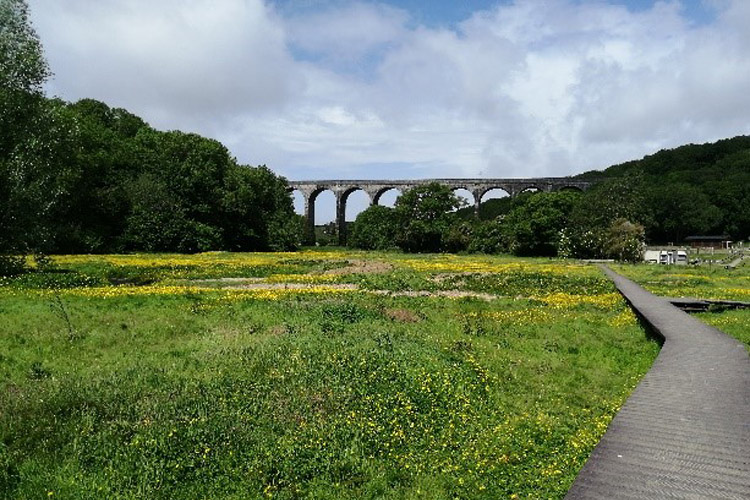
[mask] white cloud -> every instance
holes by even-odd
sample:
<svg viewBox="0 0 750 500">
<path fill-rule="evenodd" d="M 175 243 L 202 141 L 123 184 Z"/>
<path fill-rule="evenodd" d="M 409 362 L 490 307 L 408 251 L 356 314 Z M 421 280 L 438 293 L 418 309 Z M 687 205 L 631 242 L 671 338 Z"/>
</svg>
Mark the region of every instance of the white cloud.
<svg viewBox="0 0 750 500">
<path fill-rule="evenodd" d="M 335 2 L 309 15 L 283 15 L 259 0 L 167 0 L 155 3 L 144 0 L 124 0 L 111 2 L 31 0 L 32 14 L 56 76 L 50 90 L 72 100 L 88 95 L 131 110 L 157 126 L 197 131 L 223 140 L 243 163 L 265 163 L 289 177 L 376 177 L 385 173 L 374 166 L 399 165 L 387 170 L 389 176 L 519 176 L 566 175 L 642 156 L 660 148 L 750 133 L 750 29 L 750 4 L 744 0 L 715 0 L 716 19 L 699 25 L 686 18 L 683 4 L 677 0 L 656 2 L 651 8 L 635 12 L 607 2 L 571 0 L 518 0 L 476 13 L 452 29 L 416 26 L 407 11 L 371 2 Z"/>
<path fill-rule="evenodd" d="M 291 97 L 303 91 L 303 82 L 285 46 L 285 34 L 275 14 L 259 0 L 195 0 L 188 2 L 177 0 L 132 0 L 112 2 L 31 0 L 33 18 L 40 33 L 56 77 L 51 90 L 70 98 L 93 97 L 102 99 L 113 105 L 124 106 L 160 126 L 186 128 L 221 120 L 239 108 L 248 111 L 281 110 Z"/>
</svg>

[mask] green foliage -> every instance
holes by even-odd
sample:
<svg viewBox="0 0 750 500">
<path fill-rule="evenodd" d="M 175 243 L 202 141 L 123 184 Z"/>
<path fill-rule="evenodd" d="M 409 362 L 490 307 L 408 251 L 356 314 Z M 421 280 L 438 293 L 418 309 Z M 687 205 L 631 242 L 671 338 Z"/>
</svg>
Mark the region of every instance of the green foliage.
<svg viewBox="0 0 750 500">
<path fill-rule="evenodd" d="M 605 251 L 608 256 L 619 261 L 628 262 L 640 262 L 642 259 L 643 250 L 645 246 L 645 234 L 643 226 L 629 222 L 628 220 L 620 218 L 614 221 L 607 232 L 605 243 Z"/>
<path fill-rule="evenodd" d="M 294 212 L 286 181 L 265 167 L 239 166 L 221 143 L 192 134 L 156 131 L 136 116 L 122 109 L 113 109 L 98 101 L 87 99 L 71 104 L 39 97 L 39 113 L 33 120 L 37 131 L 31 145 L 26 145 L 8 161 L 0 163 L 0 253 L 24 253 L 35 250 L 71 253 L 137 250 L 195 252 L 219 249 L 246 250 L 286 250 L 299 248 L 303 226 Z"/>
<path fill-rule="evenodd" d="M 222 208 L 224 214 L 222 224 L 225 229 L 225 239 L 230 249 L 291 250 L 298 248 L 301 244 L 304 227 L 303 222 L 295 215 L 291 198 L 287 188 L 286 180 L 277 176 L 265 166 L 255 168 L 244 166 L 231 166 L 227 173 Z"/>
<path fill-rule="evenodd" d="M 43 55 L 41 44 L 30 23 L 27 4 L 25 0 L 0 0 L 0 88 L 4 92 L 39 92 L 43 84 L 50 75 L 48 67 Z"/>
<path fill-rule="evenodd" d="M 573 208 L 580 198 L 580 194 L 576 192 L 561 191 L 552 193 L 536 193 L 527 197 L 524 202 L 515 206 L 503 220 L 502 230 L 507 248 L 516 255 L 529 255 L 552 256 L 557 255 L 560 231 L 567 225 L 569 215 Z"/>
<path fill-rule="evenodd" d="M 27 3 L 21 0 L 0 0 L 0 255 L 20 254 L 46 246 L 47 235 L 47 219 L 59 197 L 60 189 L 59 177 L 64 177 L 63 158 L 58 146 L 60 131 L 65 129 L 41 93 L 42 85 L 49 75 L 39 39 L 30 24 Z"/>
<path fill-rule="evenodd" d="M 474 237 L 475 223 L 455 218 L 444 233 L 442 245 L 444 251 L 455 253 L 461 252 L 467 250 Z"/>
<path fill-rule="evenodd" d="M 389 207 L 377 205 L 372 205 L 358 215 L 355 221 L 352 225 L 347 238 L 347 242 L 351 247 L 367 250 L 386 250 L 394 247 L 397 229 L 394 210 Z"/>
<path fill-rule="evenodd" d="M 494 220 L 507 214 L 512 209 L 514 199 L 509 196 L 501 198 L 492 198 L 480 203 L 478 215 L 479 220 L 484 221 Z M 462 219 L 473 221 L 477 215 L 473 206 L 468 206 L 462 208 L 457 211 L 457 215 Z"/>
<path fill-rule="evenodd" d="M 619 231 L 613 228 L 620 223 L 617 221 L 627 221 L 637 227 L 643 222 L 650 220 L 652 216 L 645 201 L 643 182 L 640 177 L 609 179 L 596 185 L 580 197 L 580 201 L 571 210 L 568 223 L 559 233 L 559 254 L 566 257 L 585 258 L 617 258 L 627 255 L 626 260 L 631 260 L 640 249 L 636 250 L 633 240 L 619 240 L 614 235 Z M 628 246 L 624 241 L 630 241 L 630 251 L 625 253 L 624 248 Z M 621 230 L 626 226 L 620 226 Z"/>
<path fill-rule="evenodd" d="M 201 252 L 219 248 L 221 238 L 220 229 L 192 219 L 186 208 L 180 203 L 180 199 L 159 179 L 154 179 L 151 174 L 144 174 L 133 182 L 129 188 L 132 211 L 128 218 L 123 240 L 127 249 L 138 249 L 148 251 L 159 251 L 174 250 L 182 252 Z"/>
<path fill-rule="evenodd" d="M 408 252 L 439 252 L 445 250 L 444 238 L 456 218 L 454 211 L 460 208 L 463 203 L 448 186 L 434 183 L 415 187 L 407 191 L 397 199 L 394 209 L 394 214 L 398 229 L 396 236 L 396 243 L 402 249 Z"/>
<path fill-rule="evenodd" d="M 0 277 L 9 276 L 14 276 L 23 273 L 26 269 L 26 263 L 24 257 L 16 255 L 4 255 L 0 254 Z"/>
<path fill-rule="evenodd" d="M 694 234 L 722 234 L 722 211 L 712 203 L 707 195 L 699 188 L 682 182 L 650 187 L 647 191 L 647 204 L 651 208 L 653 221 L 651 228 L 652 237 L 658 241 L 664 241 L 681 242 L 687 236 Z"/>
<path fill-rule="evenodd" d="M 474 253 L 496 254 L 505 251 L 506 249 L 503 237 L 503 223 L 498 219 L 483 221 L 477 221 L 474 225 L 471 239 L 468 247 L 468 251 Z"/>
<path fill-rule="evenodd" d="M 613 290 L 611 283 L 594 268 L 509 258 L 483 257 L 481 261 L 499 272 L 476 274 L 503 295 L 491 301 L 430 297 L 402 297 L 360 293 L 257 300 L 218 300 L 223 291 L 112 297 L 78 294 L 89 290 L 59 291 L 79 336 L 74 343 L 66 339 L 63 319 L 49 307 L 50 292 L 16 287 L 16 280 L 0 288 L 0 380 L 0 498 L 39 498 L 185 499 L 192 498 L 467 498 L 562 498 L 615 412 L 658 353 L 658 344 L 648 341 Z M 218 260 L 217 255 L 202 256 L 160 255 L 141 256 L 143 266 L 131 265 L 129 276 L 152 276 L 154 264 L 188 275 L 187 263 Z M 472 268 L 480 261 L 463 257 L 339 254 L 334 259 L 389 259 L 389 264 L 447 262 Z M 109 271 L 101 262 L 122 262 L 132 256 L 95 256 L 57 261 L 69 274 L 89 272 L 102 281 Z M 568 296 L 602 294 L 605 302 L 554 308 L 535 298 L 559 291 Z M 328 266 L 318 252 L 294 257 L 307 271 Z M 228 268 L 261 255 L 232 256 Z M 431 272 L 409 270 L 426 282 L 433 282 Z M 280 268 L 292 261 L 284 257 L 267 264 Z M 212 266 L 216 278 L 227 270 Z"/>
<path fill-rule="evenodd" d="M 619 217 L 644 224 L 647 239 L 652 242 L 678 242 L 689 234 L 729 233 L 734 240 L 745 240 L 750 234 L 750 212 L 746 208 L 750 203 L 750 136 L 739 136 L 702 145 L 692 144 L 669 150 L 663 150 L 637 161 L 633 161 L 610 167 L 603 172 L 588 172 L 580 177 L 592 179 L 599 178 L 611 179 L 616 177 L 641 180 L 635 184 L 642 204 L 640 214 L 624 213 L 608 216 L 610 222 Z M 621 200 L 613 199 L 613 205 Z"/>
</svg>

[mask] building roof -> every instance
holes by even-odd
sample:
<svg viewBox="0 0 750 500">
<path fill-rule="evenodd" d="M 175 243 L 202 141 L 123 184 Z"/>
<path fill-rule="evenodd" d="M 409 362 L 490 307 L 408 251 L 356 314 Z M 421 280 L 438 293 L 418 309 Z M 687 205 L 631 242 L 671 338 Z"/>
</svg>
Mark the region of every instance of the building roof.
<svg viewBox="0 0 750 500">
<path fill-rule="evenodd" d="M 730 235 L 695 235 L 693 236 L 689 236 L 685 238 L 685 241 L 726 241 L 730 239 Z"/>
</svg>

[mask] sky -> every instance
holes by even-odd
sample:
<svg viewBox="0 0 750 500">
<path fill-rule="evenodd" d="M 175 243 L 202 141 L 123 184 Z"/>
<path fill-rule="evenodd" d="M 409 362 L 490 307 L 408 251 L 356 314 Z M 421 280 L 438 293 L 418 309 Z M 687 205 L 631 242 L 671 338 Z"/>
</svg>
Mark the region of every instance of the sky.
<svg viewBox="0 0 750 500">
<path fill-rule="evenodd" d="M 400 0 L 380 1 L 300 0 L 29 0 L 32 18 L 54 76 L 47 85 L 47 94 L 72 101 L 88 96 L 131 111 L 159 129 L 194 132 L 220 140 L 242 164 L 265 165 L 292 180 L 316 179 L 565 176 L 642 157 L 662 149 L 750 133 L 750 0 Z"/>
</svg>

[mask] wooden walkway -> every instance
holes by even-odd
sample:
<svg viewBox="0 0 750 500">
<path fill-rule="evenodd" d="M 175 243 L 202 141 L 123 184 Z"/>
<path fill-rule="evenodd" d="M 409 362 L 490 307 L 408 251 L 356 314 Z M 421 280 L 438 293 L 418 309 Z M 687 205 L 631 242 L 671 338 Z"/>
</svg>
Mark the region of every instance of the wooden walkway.
<svg viewBox="0 0 750 500">
<path fill-rule="evenodd" d="M 605 268 L 617 287 L 636 312 L 665 342 L 654 364 L 614 419 L 566 495 L 567 499 L 750 499 L 750 357 L 742 344 L 718 330 L 699 321 L 645 290 L 633 282 Z"/>
</svg>

